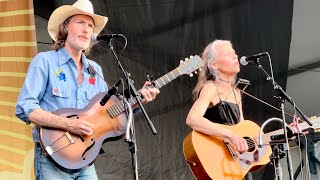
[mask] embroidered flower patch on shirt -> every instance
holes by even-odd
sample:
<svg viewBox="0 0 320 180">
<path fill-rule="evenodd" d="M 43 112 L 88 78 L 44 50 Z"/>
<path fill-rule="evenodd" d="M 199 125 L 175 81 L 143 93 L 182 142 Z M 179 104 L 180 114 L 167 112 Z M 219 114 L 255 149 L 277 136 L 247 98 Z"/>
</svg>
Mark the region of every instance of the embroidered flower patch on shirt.
<svg viewBox="0 0 320 180">
<path fill-rule="evenodd" d="M 95 85 L 96 80 L 95 76 L 93 76 L 91 75 L 88 80 L 89 82 L 89 84 Z"/>
<path fill-rule="evenodd" d="M 62 80 L 65 81 L 66 81 L 66 76 L 64 72 L 63 72 L 61 68 L 59 68 L 57 72 L 56 71 L 55 76 L 57 76 L 61 82 Z"/>
</svg>

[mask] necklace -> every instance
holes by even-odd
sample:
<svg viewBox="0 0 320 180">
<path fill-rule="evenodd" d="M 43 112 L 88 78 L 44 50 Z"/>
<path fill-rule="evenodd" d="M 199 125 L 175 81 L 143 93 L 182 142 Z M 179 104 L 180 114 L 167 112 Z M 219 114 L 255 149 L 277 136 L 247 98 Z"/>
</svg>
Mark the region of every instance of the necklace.
<svg viewBox="0 0 320 180">
<path fill-rule="evenodd" d="M 231 82 L 220 78 L 218 78 L 220 81 L 228 83 L 232 83 Z"/>
</svg>

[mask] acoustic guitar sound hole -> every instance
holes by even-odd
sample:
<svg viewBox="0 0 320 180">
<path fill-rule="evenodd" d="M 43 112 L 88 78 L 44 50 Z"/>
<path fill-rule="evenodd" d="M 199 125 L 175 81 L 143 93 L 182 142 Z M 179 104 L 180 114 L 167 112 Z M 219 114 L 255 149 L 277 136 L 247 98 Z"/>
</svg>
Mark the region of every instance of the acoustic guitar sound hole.
<svg viewBox="0 0 320 180">
<path fill-rule="evenodd" d="M 242 137 L 247 141 L 248 147 L 248 151 L 246 152 L 253 152 L 254 151 L 256 146 L 255 145 L 255 141 L 249 137 Z"/>
</svg>

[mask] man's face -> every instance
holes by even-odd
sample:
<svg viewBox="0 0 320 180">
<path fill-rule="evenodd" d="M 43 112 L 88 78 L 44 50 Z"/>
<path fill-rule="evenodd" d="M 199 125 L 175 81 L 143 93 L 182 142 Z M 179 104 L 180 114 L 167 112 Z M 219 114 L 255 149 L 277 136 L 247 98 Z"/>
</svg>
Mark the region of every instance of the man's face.
<svg viewBox="0 0 320 180">
<path fill-rule="evenodd" d="M 93 33 L 94 27 L 94 23 L 93 19 L 89 16 L 85 15 L 74 15 L 70 20 L 68 24 L 67 25 L 68 37 L 67 35 L 66 45 L 68 45 L 72 48 L 79 51 L 85 50 L 89 45 L 91 41 L 91 37 Z"/>
</svg>

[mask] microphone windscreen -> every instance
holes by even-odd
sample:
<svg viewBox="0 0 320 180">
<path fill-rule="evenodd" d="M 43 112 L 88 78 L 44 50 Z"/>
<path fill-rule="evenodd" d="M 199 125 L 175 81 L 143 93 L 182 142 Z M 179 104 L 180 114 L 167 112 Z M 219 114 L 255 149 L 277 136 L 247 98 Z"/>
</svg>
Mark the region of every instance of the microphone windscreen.
<svg viewBox="0 0 320 180">
<path fill-rule="evenodd" d="M 93 34 L 91 38 L 91 41 L 94 42 L 98 42 L 97 38 L 98 34 Z"/>
<path fill-rule="evenodd" d="M 248 63 L 248 61 L 246 61 L 246 56 L 242 56 L 240 59 L 240 61 L 239 61 L 241 65 L 246 66 Z"/>
</svg>

